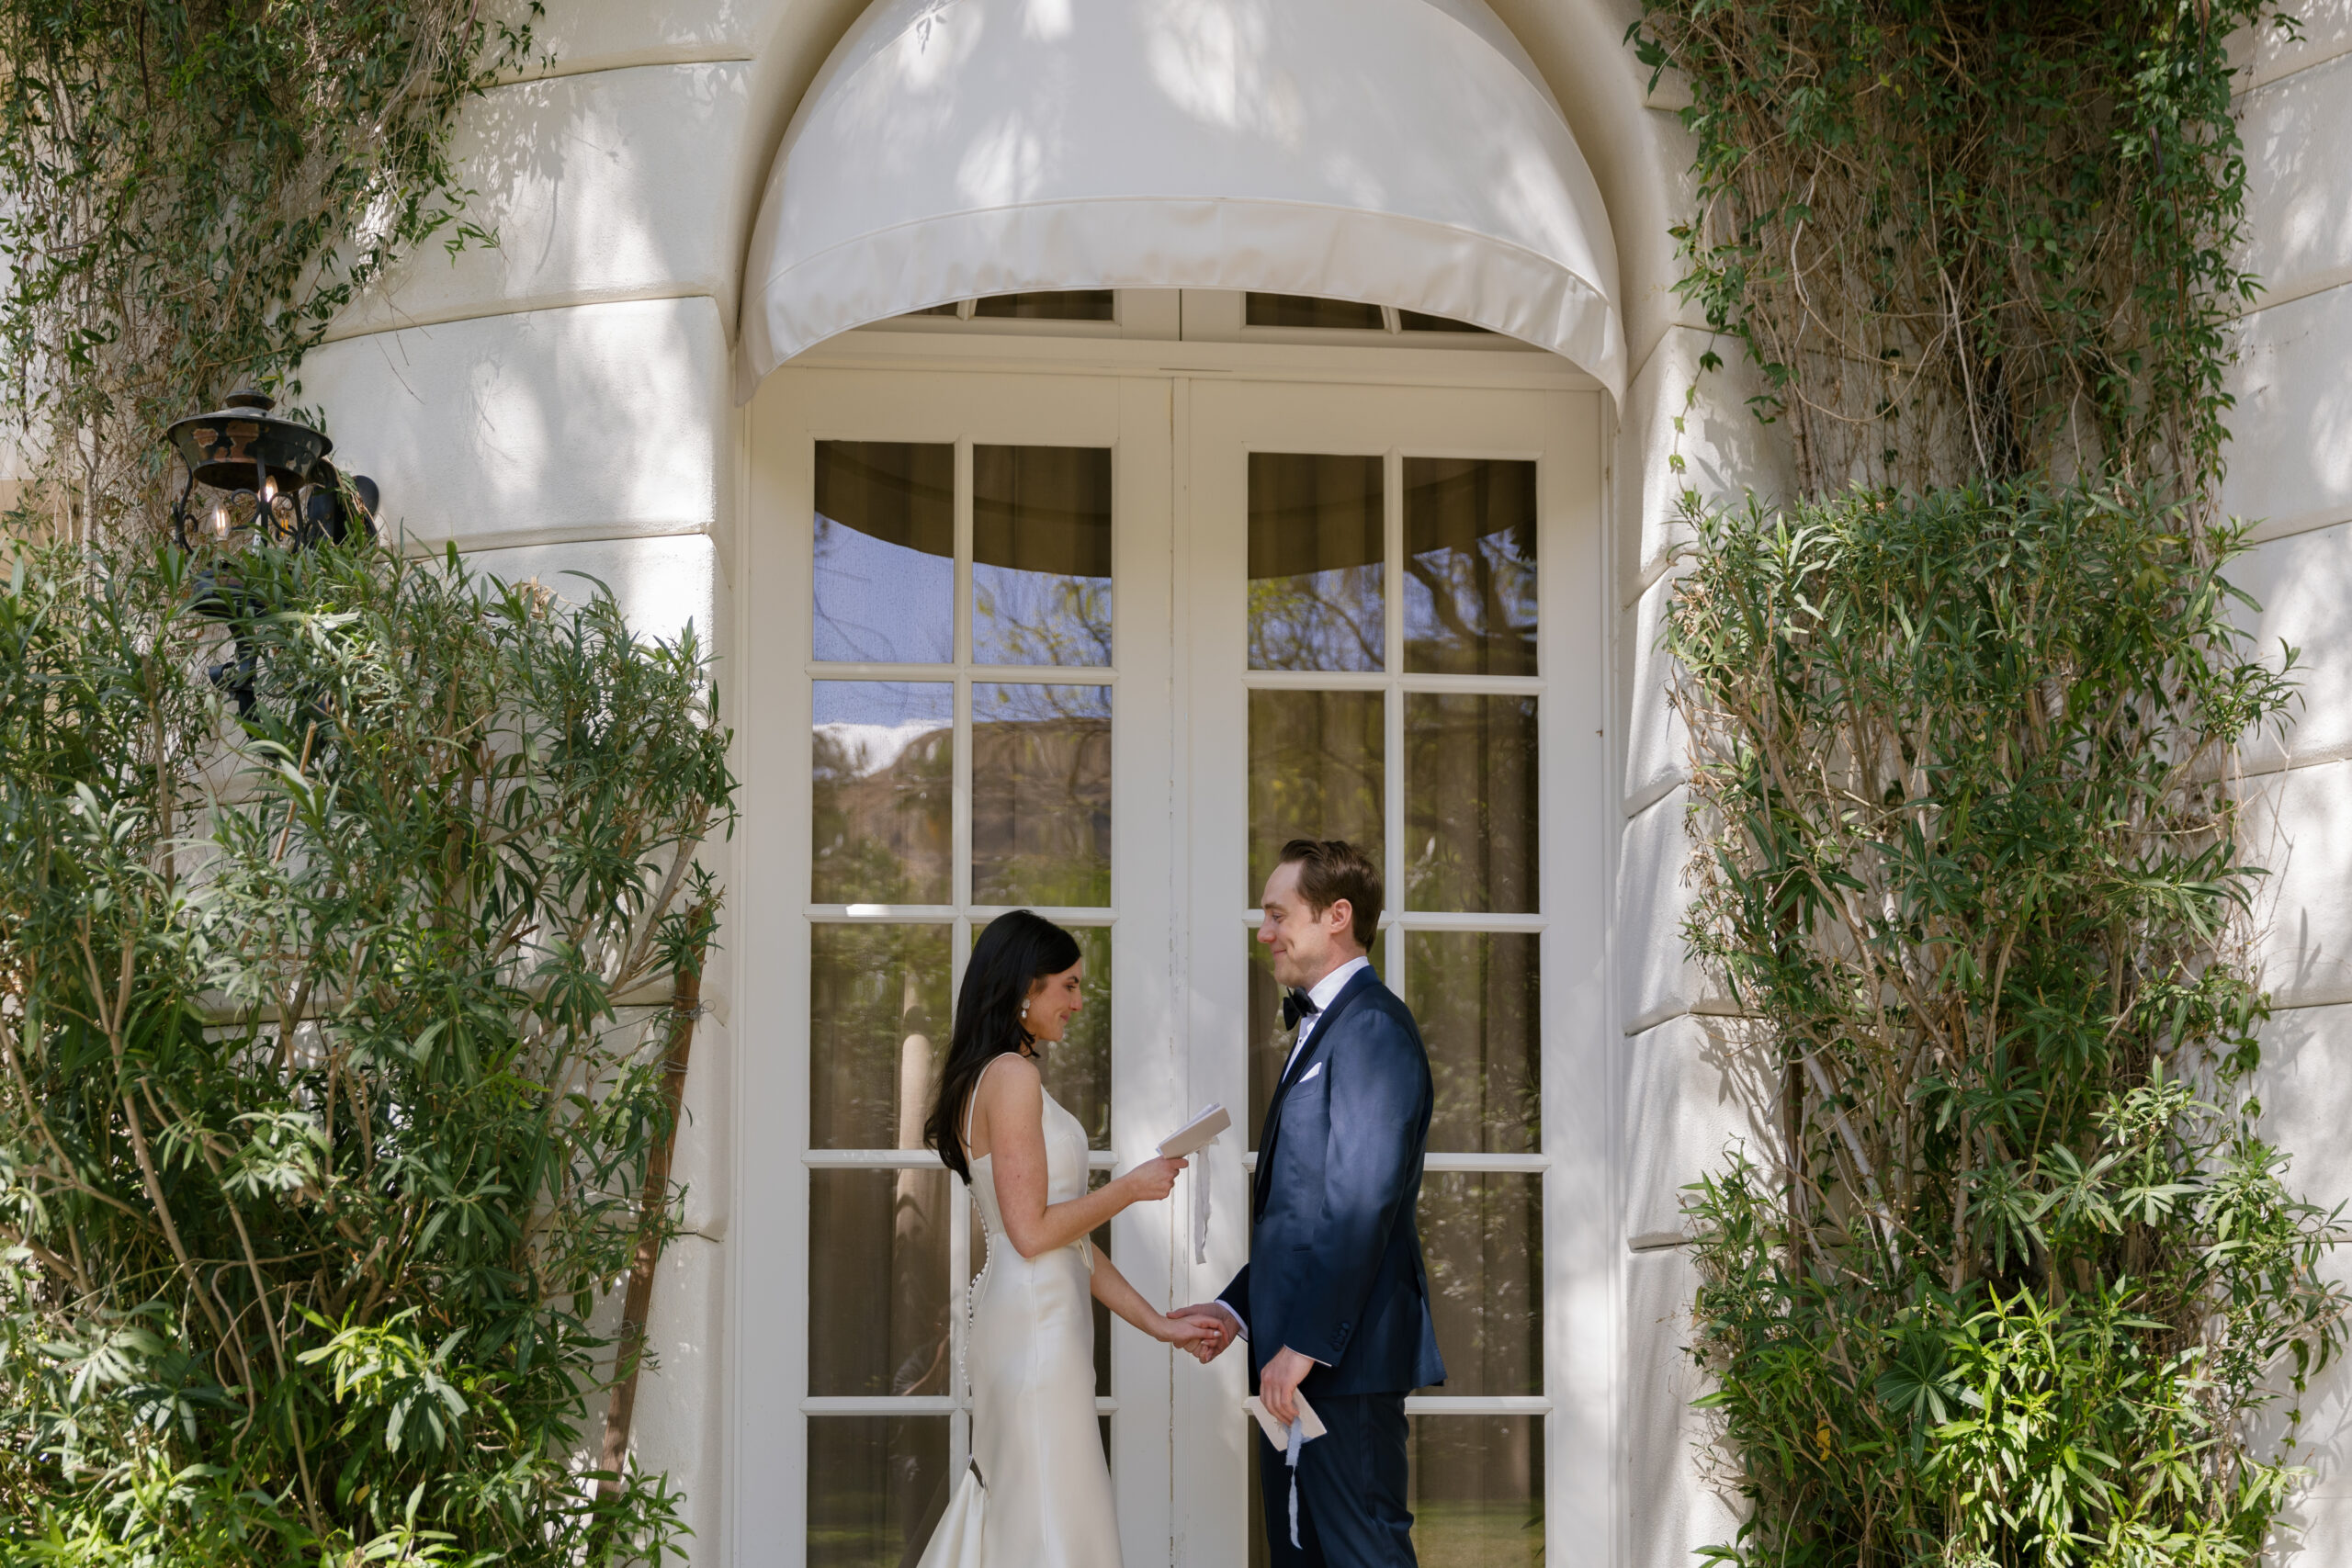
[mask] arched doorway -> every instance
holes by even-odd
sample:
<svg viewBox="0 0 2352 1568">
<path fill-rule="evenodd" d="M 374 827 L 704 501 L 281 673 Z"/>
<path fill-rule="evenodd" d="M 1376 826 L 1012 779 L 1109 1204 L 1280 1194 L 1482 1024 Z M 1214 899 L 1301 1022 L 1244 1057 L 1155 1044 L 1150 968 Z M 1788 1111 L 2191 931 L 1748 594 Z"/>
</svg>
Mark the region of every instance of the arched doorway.
<svg viewBox="0 0 2352 1568">
<path fill-rule="evenodd" d="M 958 1353 L 962 1284 L 975 1267 L 968 1203 L 918 1145 L 929 1070 L 970 935 L 1001 907 L 1038 907 L 1086 933 L 1097 1021 L 1054 1061 L 1048 1086 L 1091 1126 L 1101 1169 L 1125 1166 L 1207 1100 L 1257 1111 L 1279 1055 L 1247 921 L 1266 843 L 1297 831 L 1346 833 L 1377 845 L 1392 888 L 1380 967 L 1423 1019 L 1442 1090 L 1423 1220 L 1452 1381 L 1414 1399 L 1417 1501 L 1430 1560 L 1521 1562 L 1606 1537 L 1610 1325 L 1601 954 L 1606 877 L 1601 458 L 1606 398 L 1623 371 L 1608 299 L 1555 254 L 1414 210 L 1408 186 L 1347 207 L 1266 186 L 1246 202 L 1193 196 L 1235 171 L 1177 172 L 992 203 L 950 179 L 914 217 L 830 209 L 762 221 L 742 335 L 751 484 L 738 586 L 747 811 L 735 940 L 745 961 L 733 1328 L 733 1555 L 756 1562 L 910 1562 L 969 1439 Z M 1130 1564 L 1248 1562 L 1251 1453 L 1236 1359 L 1202 1371 L 1122 1328 L 1103 1338 L 1100 1393 Z M 1039 9 L 898 5 L 854 28 L 804 107 L 769 195 L 772 217 L 830 113 L 871 129 L 890 97 L 987 62 L 989 25 Z M 1196 1257 L 1189 1201 L 1127 1213 L 1102 1240 L 1147 1294 L 1170 1304 L 1209 1293 L 1242 1261 L 1245 1163 L 1230 1145 L 1211 1156 L 1213 1214 Z M 1381 0 L 1441 43 L 1500 60 L 1508 95 L 1543 96 L 1481 7 Z M 1182 6 L 1103 6 L 1148 28 Z M 1584 346 L 1589 369 L 1514 339 Z"/>
</svg>

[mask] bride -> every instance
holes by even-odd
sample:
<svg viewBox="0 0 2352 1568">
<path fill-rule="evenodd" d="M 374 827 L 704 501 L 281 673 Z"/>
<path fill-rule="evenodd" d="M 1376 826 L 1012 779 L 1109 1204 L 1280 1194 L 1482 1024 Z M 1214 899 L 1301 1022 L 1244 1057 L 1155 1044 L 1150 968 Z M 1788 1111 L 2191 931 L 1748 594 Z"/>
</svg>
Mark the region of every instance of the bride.
<svg viewBox="0 0 2352 1568">
<path fill-rule="evenodd" d="M 968 1362 L 973 1401 L 973 1459 L 922 1560 L 922 1568 L 1117 1568 L 1121 1561 L 1113 1495 L 1096 1416 L 1091 1297 L 1156 1339 L 1184 1347 L 1212 1331 L 1158 1313 L 1088 1241 L 1089 1234 L 1131 1203 L 1165 1199 L 1185 1160 L 1156 1158 L 1088 1192 L 1088 1139 L 1079 1121 L 1045 1091 L 1037 1062 L 1041 1048 L 1063 1040 L 1069 1019 L 1081 1008 L 1082 954 L 1069 932 L 1024 909 L 993 919 L 976 942 L 959 993 L 950 1045 L 925 1140 L 974 1191 L 986 1226 L 986 1267 L 973 1287 Z"/>
</svg>

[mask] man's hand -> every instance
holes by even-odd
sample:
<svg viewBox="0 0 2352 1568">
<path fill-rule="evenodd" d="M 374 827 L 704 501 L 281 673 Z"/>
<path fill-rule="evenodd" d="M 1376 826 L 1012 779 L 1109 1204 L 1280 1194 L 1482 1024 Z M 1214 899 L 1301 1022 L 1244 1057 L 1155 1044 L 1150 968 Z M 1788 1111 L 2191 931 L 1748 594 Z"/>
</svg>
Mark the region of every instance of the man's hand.
<svg viewBox="0 0 2352 1568">
<path fill-rule="evenodd" d="M 1212 1361 L 1239 1337 L 1240 1325 L 1231 1312 L 1219 1303 L 1194 1303 L 1175 1310 L 1169 1314 L 1171 1318 L 1197 1323 L 1210 1332 L 1184 1348 L 1204 1365 Z"/>
<path fill-rule="evenodd" d="M 1296 1395 L 1298 1386 L 1317 1363 L 1304 1354 L 1286 1346 L 1268 1362 L 1260 1373 L 1260 1398 L 1265 1408 L 1285 1426 L 1298 1417 Z"/>
</svg>

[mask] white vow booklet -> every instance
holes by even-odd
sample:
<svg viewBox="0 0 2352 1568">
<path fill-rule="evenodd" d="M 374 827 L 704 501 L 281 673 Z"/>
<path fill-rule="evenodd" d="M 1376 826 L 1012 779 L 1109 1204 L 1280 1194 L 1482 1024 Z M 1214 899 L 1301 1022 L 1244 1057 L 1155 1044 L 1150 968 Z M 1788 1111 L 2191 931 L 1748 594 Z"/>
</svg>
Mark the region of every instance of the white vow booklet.
<svg viewBox="0 0 2352 1568">
<path fill-rule="evenodd" d="M 1201 1161 L 1192 1172 L 1193 1220 L 1194 1262 L 1204 1262 L 1210 1216 L 1210 1181 L 1204 1150 L 1232 1124 L 1230 1116 L 1221 1104 L 1211 1104 L 1157 1146 L 1161 1157 L 1181 1158 L 1201 1154 Z"/>
<path fill-rule="evenodd" d="M 1230 1115 L 1221 1104 L 1212 1104 L 1201 1111 L 1193 1120 L 1158 1145 L 1159 1156 L 1169 1158 L 1186 1157 L 1207 1145 L 1231 1125 Z"/>
</svg>

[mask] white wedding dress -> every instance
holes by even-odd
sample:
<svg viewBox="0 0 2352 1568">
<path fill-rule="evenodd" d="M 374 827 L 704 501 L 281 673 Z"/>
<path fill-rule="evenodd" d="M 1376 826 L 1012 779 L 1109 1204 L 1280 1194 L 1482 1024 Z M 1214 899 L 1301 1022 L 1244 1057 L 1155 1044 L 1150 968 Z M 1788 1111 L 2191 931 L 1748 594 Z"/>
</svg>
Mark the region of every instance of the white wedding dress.
<svg viewBox="0 0 2352 1568">
<path fill-rule="evenodd" d="M 972 1186 L 986 1228 L 986 1265 L 973 1286 L 968 1361 L 973 1400 L 973 1458 L 922 1559 L 922 1568 L 1122 1568 L 1113 1493 L 1098 1426 L 1091 1280 L 1094 1252 L 1086 1239 L 1024 1259 L 1006 1237 L 993 1178 L 992 1156 L 971 1161 Z M 1088 1190 L 1088 1144 L 1082 1124 L 1046 1093 L 1043 1119 L 1049 1205 L 1076 1200 Z"/>
</svg>

